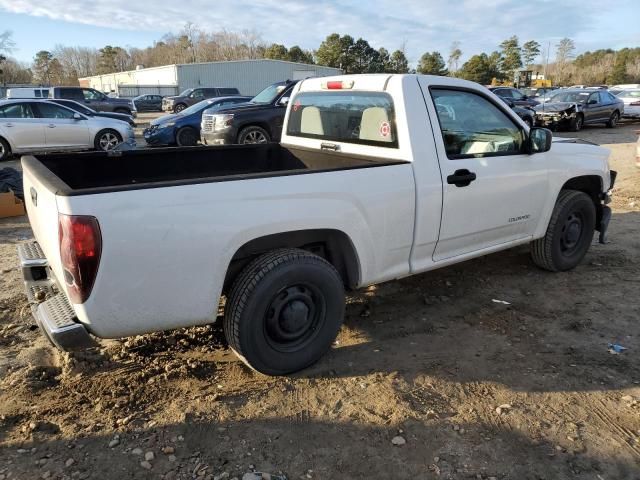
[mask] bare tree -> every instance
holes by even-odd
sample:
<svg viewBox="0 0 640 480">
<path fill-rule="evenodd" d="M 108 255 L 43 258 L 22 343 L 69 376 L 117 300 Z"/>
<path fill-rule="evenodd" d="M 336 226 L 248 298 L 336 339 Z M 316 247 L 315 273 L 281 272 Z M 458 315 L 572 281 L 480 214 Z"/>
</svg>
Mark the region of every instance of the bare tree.
<svg viewBox="0 0 640 480">
<path fill-rule="evenodd" d="M 449 72 L 454 72 L 458 70 L 459 61 L 463 53 L 460 48 L 460 42 L 456 40 L 451 44 L 450 51 L 447 64 Z"/>
</svg>

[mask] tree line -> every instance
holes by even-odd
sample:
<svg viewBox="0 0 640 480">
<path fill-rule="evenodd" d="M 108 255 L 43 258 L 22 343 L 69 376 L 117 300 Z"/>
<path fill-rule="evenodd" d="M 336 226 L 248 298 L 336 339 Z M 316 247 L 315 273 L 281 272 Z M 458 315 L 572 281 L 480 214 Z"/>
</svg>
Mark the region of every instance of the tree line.
<svg viewBox="0 0 640 480">
<path fill-rule="evenodd" d="M 78 78 L 135 69 L 138 65 L 153 67 L 162 65 L 263 58 L 322 65 L 339 68 L 346 73 L 417 73 L 458 77 L 484 84 L 513 80 L 516 71 L 526 69 L 543 74 L 555 85 L 640 83 L 640 48 L 606 49 L 575 55 L 576 46 L 572 39 L 564 38 L 555 44 L 543 46 L 533 39 L 523 42 L 515 35 L 501 42 L 493 52 L 474 54 L 460 65 L 463 54 L 458 41 L 453 42 L 445 56 L 439 51 L 427 51 L 418 60 L 415 68 L 411 68 L 403 46 L 391 52 L 383 47 L 376 49 L 365 39 L 334 33 L 326 37 L 315 50 L 306 50 L 296 45 L 290 47 L 280 44 L 266 44 L 256 32 L 206 32 L 188 22 L 178 34 L 167 34 L 146 49 L 108 45 L 100 49 L 57 45 L 51 50 L 39 51 L 31 64 L 25 65 L 1 54 L 9 54 L 14 46 L 9 31 L 0 34 L 0 83 L 34 83 L 50 85 L 77 84 Z"/>
</svg>

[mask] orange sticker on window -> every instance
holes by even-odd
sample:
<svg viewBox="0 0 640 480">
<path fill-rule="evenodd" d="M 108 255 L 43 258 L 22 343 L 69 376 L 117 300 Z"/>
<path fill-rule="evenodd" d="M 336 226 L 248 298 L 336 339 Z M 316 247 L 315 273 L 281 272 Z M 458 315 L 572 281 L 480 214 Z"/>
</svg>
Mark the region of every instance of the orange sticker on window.
<svg viewBox="0 0 640 480">
<path fill-rule="evenodd" d="M 385 121 L 383 121 L 380 126 L 379 131 L 381 137 L 385 137 L 385 138 L 389 136 L 391 132 L 391 128 L 389 122 Z"/>
</svg>

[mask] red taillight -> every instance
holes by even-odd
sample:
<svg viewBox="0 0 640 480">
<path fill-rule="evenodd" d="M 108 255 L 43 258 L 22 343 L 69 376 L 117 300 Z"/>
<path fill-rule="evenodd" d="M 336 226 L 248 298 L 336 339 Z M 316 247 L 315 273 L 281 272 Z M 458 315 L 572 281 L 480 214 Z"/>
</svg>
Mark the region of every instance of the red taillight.
<svg viewBox="0 0 640 480">
<path fill-rule="evenodd" d="M 330 81 L 332 82 L 327 82 L 327 89 L 341 89 L 343 88 L 342 83 L 341 81 Z"/>
<path fill-rule="evenodd" d="M 71 302 L 78 304 L 84 303 L 90 295 L 97 273 L 102 249 L 100 228 L 96 218 L 91 216 L 72 216 L 59 214 L 59 244 L 62 263 L 64 271 L 64 282 Z"/>
</svg>

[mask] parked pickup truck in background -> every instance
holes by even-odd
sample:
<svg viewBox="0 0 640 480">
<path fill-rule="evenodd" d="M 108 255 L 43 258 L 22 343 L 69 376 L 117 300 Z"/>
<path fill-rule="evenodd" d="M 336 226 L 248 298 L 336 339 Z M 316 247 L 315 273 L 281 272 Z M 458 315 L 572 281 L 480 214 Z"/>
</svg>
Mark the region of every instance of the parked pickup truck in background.
<svg viewBox="0 0 640 480">
<path fill-rule="evenodd" d="M 297 81 L 285 81 L 273 84 L 266 88 L 247 103 L 222 109 L 205 110 L 202 116 L 201 135 L 201 142 L 206 145 L 250 144 L 276 142 L 280 140 L 286 109 L 290 94 Z"/>
<path fill-rule="evenodd" d="M 133 103 L 131 100 L 109 97 L 103 93 L 91 88 L 79 87 L 51 87 L 49 90 L 49 98 L 54 99 L 63 99 L 74 100 L 84 104 L 96 111 L 101 112 L 112 112 L 126 114 L 135 117 L 137 112 Z"/>
<path fill-rule="evenodd" d="M 230 346 L 251 368 L 276 376 L 300 370 L 317 361 L 332 346 L 344 317 L 345 291 L 424 272 L 523 244 L 530 244 L 533 263 L 549 271 L 573 269 L 585 256 L 596 230 L 604 237 L 610 217 L 609 194 L 616 176 L 608 167 L 608 149 L 571 142 L 552 144 L 550 130 L 529 127 L 505 104 L 480 85 L 449 77 L 404 75 L 363 75 L 307 79 L 297 84 L 291 95 L 281 143 L 121 152 L 120 156 L 97 153 L 22 157 L 27 212 L 37 241 L 18 247 L 30 301 L 39 303 L 34 314 L 43 331 L 57 346 L 67 349 L 89 344 L 92 336 L 112 338 L 215 322 L 222 294 L 226 297 L 223 326 Z"/>
<path fill-rule="evenodd" d="M 170 96 L 162 98 L 162 111 L 173 113 L 178 113 L 187 108 L 203 100 L 210 98 L 234 95 L 240 95 L 238 88 L 226 88 L 212 87 L 210 88 L 197 88 L 187 89 L 177 96 Z"/>
</svg>

